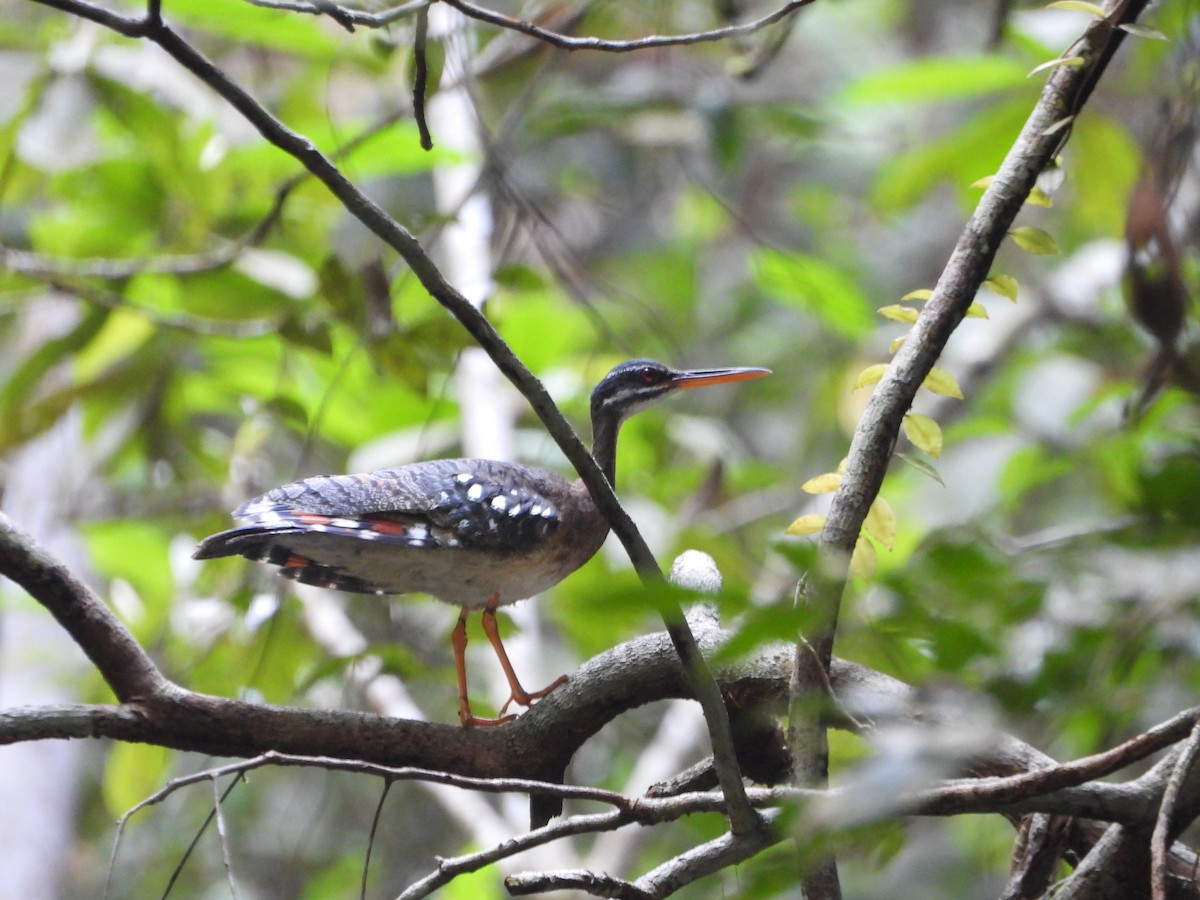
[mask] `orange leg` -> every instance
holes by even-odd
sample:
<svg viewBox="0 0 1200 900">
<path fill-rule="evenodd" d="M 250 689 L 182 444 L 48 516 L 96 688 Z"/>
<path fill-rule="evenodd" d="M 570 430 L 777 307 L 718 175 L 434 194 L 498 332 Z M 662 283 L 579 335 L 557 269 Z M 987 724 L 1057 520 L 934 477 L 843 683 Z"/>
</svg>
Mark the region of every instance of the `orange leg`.
<svg viewBox="0 0 1200 900">
<path fill-rule="evenodd" d="M 510 687 L 511 695 L 500 711 L 502 715 L 513 702 L 528 707 L 532 701 L 543 698 L 568 681 L 567 676 L 563 675 L 542 690 L 531 693 L 524 690 L 518 679 L 502 643 L 496 620 L 497 595 L 493 595 L 482 615 L 483 628 L 498 658 Z"/>
<path fill-rule="evenodd" d="M 454 654 L 459 693 L 459 718 L 462 725 L 485 726 L 498 725 L 516 719 L 515 715 L 502 716 L 495 719 L 480 718 L 473 715 L 470 710 L 467 691 L 465 653 L 467 644 L 466 621 L 469 611 L 467 607 L 463 607 L 458 621 L 452 632 L 451 639 Z"/>
</svg>

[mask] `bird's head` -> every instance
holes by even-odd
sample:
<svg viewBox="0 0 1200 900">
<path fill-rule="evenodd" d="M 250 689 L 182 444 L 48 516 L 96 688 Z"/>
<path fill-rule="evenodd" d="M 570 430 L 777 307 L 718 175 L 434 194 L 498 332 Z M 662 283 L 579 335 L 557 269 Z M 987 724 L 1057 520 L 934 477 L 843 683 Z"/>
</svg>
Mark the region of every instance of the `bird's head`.
<svg viewBox="0 0 1200 900">
<path fill-rule="evenodd" d="M 591 411 L 593 423 L 607 421 L 616 424 L 678 390 L 756 378 L 771 374 L 766 368 L 742 367 L 677 370 L 658 362 L 647 360 L 630 360 L 617 365 L 596 386 L 591 395 Z"/>
</svg>

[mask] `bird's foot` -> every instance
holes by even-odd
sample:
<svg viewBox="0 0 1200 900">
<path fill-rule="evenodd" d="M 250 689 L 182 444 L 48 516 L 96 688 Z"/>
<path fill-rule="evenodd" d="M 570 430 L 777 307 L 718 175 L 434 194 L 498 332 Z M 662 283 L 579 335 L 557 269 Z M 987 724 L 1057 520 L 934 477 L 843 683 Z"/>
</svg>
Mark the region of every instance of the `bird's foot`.
<svg viewBox="0 0 1200 900">
<path fill-rule="evenodd" d="M 562 675 L 549 685 L 541 690 L 530 693 L 518 688 L 514 689 L 509 699 L 500 709 L 500 714 L 503 715 L 510 705 L 514 703 L 527 707 L 531 706 L 533 701 L 542 699 L 564 684 L 569 680 L 567 675 Z"/>
<path fill-rule="evenodd" d="M 460 710 L 459 718 L 462 726 L 495 726 L 504 724 L 512 721 L 518 718 L 516 714 L 502 715 L 496 718 L 485 718 L 472 715 L 469 710 L 464 711 Z"/>
</svg>

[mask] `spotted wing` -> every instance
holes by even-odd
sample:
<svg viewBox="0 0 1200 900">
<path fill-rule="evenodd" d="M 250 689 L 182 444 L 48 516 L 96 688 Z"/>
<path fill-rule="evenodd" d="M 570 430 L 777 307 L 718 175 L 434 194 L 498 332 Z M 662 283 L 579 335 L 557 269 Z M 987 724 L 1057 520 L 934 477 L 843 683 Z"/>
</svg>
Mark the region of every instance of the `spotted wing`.
<svg viewBox="0 0 1200 900">
<path fill-rule="evenodd" d="M 281 566 L 283 575 L 305 582 L 362 591 L 379 590 L 363 578 L 359 587 L 335 584 L 333 575 L 312 573 L 308 566 L 329 564 L 318 559 L 337 558 L 341 581 L 354 581 L 353 567 L 341 560 L 362 554 L 340 546 L 348 541 L 415 550 L 462 547 L 485 550 L 525 551 L 558 528 L 559 508 L 545 495 L 561 488 L 559 477 L 502 463 L 473 460 L 443 460 L 364 474 L 314 477 L 282 486 L 243 504 L 234 514 L 244 525 L 204 539 L 193 555 L 199 559 L 236 555 Z"/>
</svg>

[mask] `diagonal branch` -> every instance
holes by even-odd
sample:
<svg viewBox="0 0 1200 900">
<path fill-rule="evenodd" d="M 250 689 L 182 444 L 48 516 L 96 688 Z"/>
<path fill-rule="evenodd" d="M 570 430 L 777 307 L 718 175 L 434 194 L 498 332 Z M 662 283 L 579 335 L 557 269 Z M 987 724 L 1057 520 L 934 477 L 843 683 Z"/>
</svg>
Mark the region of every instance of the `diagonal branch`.
<svg viewBox="0 0 1200 900">
<path fill-rule="evenodd" d="M 917 392 L 984 281 L 998 249 L 1039 175 L 1060 149 L 1073 117 L 1078 113 L 1124 37 L 1119 25 L 1135 21 L 1148 0 L 1121 0 L 1107 18 L 1095 20 L 1072 50 L 1085 61 L 1082 66 L 1056 66 L 1026 123 L 964 229 L 931 296 L 867 404 L 853 438 L 844 471 L 821 534 L 818 557 L 807 593 L 811 626 L 797 652 L 791 730 L 794 765 L 799 784 L 820 785 L 826 778 L 828 749 L 823 730 L 813 709 L 822 695 L 835 638 L 849 560 L 867 514 L 881 487 L 901 424 Z"/>
</svg>

